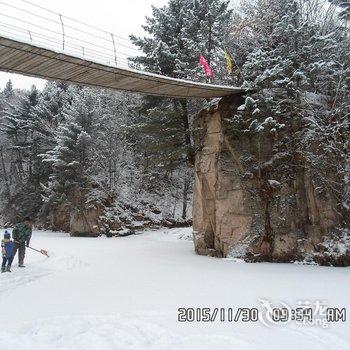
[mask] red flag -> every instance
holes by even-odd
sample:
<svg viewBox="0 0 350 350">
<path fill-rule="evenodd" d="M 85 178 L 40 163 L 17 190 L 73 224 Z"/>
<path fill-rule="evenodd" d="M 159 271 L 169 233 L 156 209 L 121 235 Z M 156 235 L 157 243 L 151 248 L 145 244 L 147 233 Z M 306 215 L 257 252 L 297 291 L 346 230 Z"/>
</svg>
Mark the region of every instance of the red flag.
<svg viewBox="0 0 350 350">
<path fill-rule="evenodd" d="M 213 71 L 205 58 L 202 54 L 200 54 L 199 59 L 199 63 L 203 68 L 203 70 L 206 76 L 211 77 L 213 77 Z"/>
</svg>

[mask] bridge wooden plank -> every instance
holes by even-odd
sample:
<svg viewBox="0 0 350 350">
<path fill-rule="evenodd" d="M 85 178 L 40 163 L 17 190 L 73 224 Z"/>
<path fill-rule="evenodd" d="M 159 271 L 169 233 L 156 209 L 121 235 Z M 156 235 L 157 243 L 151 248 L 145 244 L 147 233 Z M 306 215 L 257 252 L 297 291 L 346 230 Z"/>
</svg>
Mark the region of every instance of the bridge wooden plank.
<svg viewBox="0 0 350 350">
<path fill-rule="evenodd" d="M 238 88 L 210 85 L 181 80 L 175 80 L 164 76 L 148 74 L 144 72 L 140 72 L 127 69 L 121 69 L 76 57 L 60 52 L 56 52 L 44 48 L 2 37 L 0 37 L 0 70 L 10 71 L 26 75 L 39 77 L 45 79 L 58 80 L 90 86 L 135 92 L 145 94 L 172 97 L 180 97 L 184 98 L 193 97 L 203 97 L 207 98 L 216 97 L 245 92 Z"/>
<path fill-rule="evenodd" d="M 146 86 L 149 90 L 149 87 L 154 87 L 154 84 L 158 84 L 160 83 L 156 81 L 155 80 L 153 84 L 144 84 L 142 79 L 136 86 L 133 86 L 133 83 L 134 79 L 127 78 L 122 79 L 125 81 L 126 85 L 112 84 L 103 80 L 103 82 L 106 86 L 119 89 L 126 89 L 130 91 L 130 90 L 145 89 Z M 174 95 L 185 94 L 191 93 L 192 89 L 186 90 L 180 90 L 176 91 L 172 84 L 169 91 L 173 91 Z M 86 81 L 86 79 L 82 80 L 81 78 L 76 82 L 82 83 L 86 82 L 89 83 L 89 78 L 88 76 Z M 62 76 L 62 72 L 59 76 L 63 79 L 67 79 L 71 81 L 74 80 L 72 77 L 67 78 L 67 76 Z M 201 94 L 203 89 L 197 89 L 199 95 L 207 96 L 209 94 L 205 93 Z M 157 93 L 161 90 L 163 90 L 163 94 L 164 93 L 164 89 L 156 89 Z M 108 66 L 109 70 L 114 69 L 110 67 L 109 67 Z M 117 80 L 113 77 L 112 81 L 113 81 Z M 132 76 L 136 76 L 133 72 Z M 79 71 L 78 76 L 81 75 Z M 44 71 L 40 73 L 44 74 Z"/>
<path fill-rule="evenodd" d="M 23 53 L 17 55 L 11 65 L 8 65 L 8 68 L 16 68 L 16 69 L 30 72 L 34 72 L 40 68 L 45 64 L 48 65 L 52 64 L 52 59 L 50 58 L 41 59 L 37 59 L 33 56 L 29 55 L 23 56 Z"/>
<path fill-rule="evenodd" d="M 18 52 L 13 49 L 9 49 L 6 53 L 1 52 L 0 61 L 1 66 L 5 66 L 6 67 L 12 63 L 17 56 L 18 58 Z"/>
<path fill-rule="evenodd" d="M 150 89 L 158 85 L 159 85 L 159 83 L 155 81 L 150 81 L 140 80 L 135 77 L 131 77 L 129 78 L 119 79 L 116 83 L 118 87 L 122 89 L 125 88 L 131 88 L 132 90 L 137 89 Z"/>
<path fill-rule="evenodd" d="M 63 68 L 61 63 L 57 61 L 55 61 L 53 67 L 43 65 L 42 67 L 39 67 L 38 72 L 42 75 L 48 76 L 48 77 L 52 78 L 57 77 L 61 79 L 70 79 L 70 78 L 83 70 L 83 68 L 78 66 L 78 67 L 72 64 L 66 64 Z"/>
</svg>

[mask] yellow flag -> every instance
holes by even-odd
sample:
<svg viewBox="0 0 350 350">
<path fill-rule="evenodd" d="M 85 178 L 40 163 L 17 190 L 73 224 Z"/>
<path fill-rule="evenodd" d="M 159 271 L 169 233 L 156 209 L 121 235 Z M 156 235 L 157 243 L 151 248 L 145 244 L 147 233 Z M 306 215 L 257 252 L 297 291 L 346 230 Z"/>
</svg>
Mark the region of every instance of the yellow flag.
<svg viewBox="0 0 350 350">
<path fill-rule="evenodd" d="M 233 60 L 230 54 L 226 51 L 224 52 L 224 56 L 226 60 L 227 66 L 227 70 L 229 74 L 232 74 L 233 68 Z"/>
</svg>

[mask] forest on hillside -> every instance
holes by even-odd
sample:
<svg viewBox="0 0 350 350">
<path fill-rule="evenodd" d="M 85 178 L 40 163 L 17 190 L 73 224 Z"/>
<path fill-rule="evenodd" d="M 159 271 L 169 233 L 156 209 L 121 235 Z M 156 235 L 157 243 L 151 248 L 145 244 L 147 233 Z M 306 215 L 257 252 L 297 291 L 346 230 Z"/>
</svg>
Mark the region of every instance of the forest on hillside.
<svg viewBox="0 0 350 350">
<path fill-rule="evenodd" d="M 34 87 L 29 91 L 13 89 L 10 80 L 0 94 L 0 212 L 2 223 L 14 223 L 20 216 L 29 215 L 35 219 L 37 226 L 79 234 L 113 233 L 126 227 L 131 229 L 161 225 L 191 224 L 191 198 L 196 148 L 193 141 L 193 119 L 198 111 L 206 107 L 208 101 L 161 98 L 69 85 L 62 82 L 48 82 L 41 92 Z M 293 140 L 281 138 L 274 151 L 276 156 L 283 151 L 292 155 L 284 164 L 282 172 L 291 177 L 299 157 L 303 158 L 319 192 L 326 191 L 336 198 L 338 212 L 344 219 L 344 227 L 349 221 L 350 199 L 350 92 L 350 50 L 349 35 L 350 1 L 300 0 L 283 1 L 273 0 L 244 0 L 238 8 L 231 8 L 228 0 L 170 0 L 164 8 L 153 8 L 153 14 L 144 25 L 145 37 L 130 36 L 133 42 L 143 54 L 130 58 L 130 67 L 177 78 L 227 85 L 241 86 L 247 89 L 245 101 L 231 120 L 232 132 L 245 131 L 247 137 L 271 130 L 275 133 L 282 132 L 285 125 L 295 125 L 297 131 Z M 207 77 L 198 61 L 201 53 L 215 74 Z"/>
<path fill-rule="evenodd" d="M 100 221 L 111 224 L 108 217 L 118 217 L 121 222 L 131 225 L 135 221 L 160 223 L 164 219 L 185 220 L 192 215 L 189 208 L 191 175 L 182 161 L 165 163 L 157 156 L 157 152 L 149 149 L 155 145 L 151 135 L 143 135 L 145 119 L 140 116 L 141 97 L 134 95 L 98 90 L 59 83 L 48 82 L 41 93 L 33 86 L 31 91 L 12 90 L 10 81 L 2 92 L 2 135 L 0 152 L 2 167 L 2 213 L 4 221 L 13 222 L 18 216 L 29 215 L 37 219 L 37 224 L 55 229 L 70 230 L 70 217 L 75 210 L 98 211 Z"/>
</svg>

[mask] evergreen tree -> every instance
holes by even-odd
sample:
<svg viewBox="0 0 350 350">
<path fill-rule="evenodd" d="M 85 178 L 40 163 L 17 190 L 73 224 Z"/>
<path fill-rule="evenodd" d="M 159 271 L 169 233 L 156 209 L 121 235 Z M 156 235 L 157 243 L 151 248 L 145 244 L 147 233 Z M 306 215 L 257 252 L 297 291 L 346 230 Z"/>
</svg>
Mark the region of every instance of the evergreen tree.
<svg viewBox="0 0 350 350">
<path fill-rule="evenodd" d="M 5 98 L 7 98 L 11 97 L 13 94 L 13 87 L 12 82 L 10 79 L 6 84 L 6 85 L 3 91 L 3 96 L 4 94 Z"/>
<path fill-rule="evenodd" d="M 40 189 L 41 183 L 46 183 L 52 170 L 50 164 L 46 162 L 43 163 L 39 155 L 44 153 L 54 147 L 56 141 L 55 138 L 58 125 L 64 120 L 64 109 L 68 107 L 72 100 L 74 92 L 77 88 L 73 87 L 69 87 L 63 83 L 48 82 L 44 88 L 38 99 L 38 103 L 33 109 L 31 113 L 34 127 L 32 155 L 33 163 L 33 171 L 32 182 Z"/>
<path fill-rule="evenodd" d="M 133 58 L 131 61 L 136 63 L 138 66 L 151 72 L 174 77 L 178 77 L 175 72 L 176 70 L 176 63 L 178 60 L 182 61 L 183 49 L 182 34 L 184 30 L 184 19 L 189 9 L 191 1 L 187 0 L 170 0 L 167 6 L 160 8 L 152 7 L 152 17 L 146 17 L 146 24 L 142 28 L 151 36 L 147 37 L 137 37 L 131 34 L 130 38 L 135 45 L 141 48 L 145 55 Z"/>
<path fill-rule="evenodd" d="M 30 92 L 19 97 L 18 101 L 14 104 L 9 104 L 4 113 L 2 125 L 2 130 L 11 142 L 9 148 L 12 152 L 12 170 L 16 175 L 18 181 L 23 181 L 32 174 L 31 152 L 33 144 L 33 139 L 34 125 L 32 115 L 32 109 L 37 105 L 38 92 L 35 86 L 33 86 Z"/>
<path fill-rule="evenodd" d="M 185 29 L 182 33 L 182 39 L 186 53 L 183 57 L 182 61 L 177 61 L 177 71 L 180 77 L 192 80 L 198 80 L 198 77 L 203 76 L 202 69 L 198 64 L 198 57 L 201 52 L 215 71 L 215 81 L 218 82 L 226 81 L 226 73 L 220 70 L 220 67 L 224 66 L 224 58 L 223 51 L 226 45 L 229 31 L 232 14 L 232 10 L 228 9 L 229 1 L 215 0 L 194 0 L 191 5 L 185 17 Z"/>
<path fill-rule="evenodd" d="M 72 205 L 77 205 L 85 194 L 90 185 L 87 174 L 90 163 L 90 148 L 93 112 L 94 111 L 89 104 L 87 99 L 81 99 L 80 94 L 76 93 L 73 97 L 71 104 L 63 107 L 62 115 L 63 119 L 58 125 L 55 137 L 55 142 L 56 146 L 42 155 L 43 161 L 51 164 L 52 168 L 49 185 L 46 189 L 47 200 L 51 203 L 55 204 L 62 203 L 66 201 Z"/>
<path fill-rule="evenodd" d="M 148 212 L 152 218 L 155 214 L 149 210 L 161 211 L 166 218 L 175 217 L 179 218 L 181 201 L 186 201 L 183 205 L 183 215 L 187 217 L 188 213 L 186 206 L 190 198 L 189 178 L 183 169 L 170 169 L 164 166 L 155 166 L 150 156 L 144 137 L 140 135 L 140 96 L 86 88 L 49 82 L 40 93 L 34 88 L 30 91 L 14 90 L 11 97 L 6 98 L 2 91 L 0 95 L 2 124 L 3 131 L 0 135 L 0 217 L 9 222 L 15 221 L 17 216 L 28 214 L 39 220 L 39 224 L 47 228 L 69 230 L 70 215 L 85 215 L 86 211 L 95 208 L 108 210 L 110 220 L 117 221 L 116 212 L 120 213 L 131 208 L 133 213 L 137 210 Z M 19 163 L 23 163 L 23 170 L 19 178 L 17 168 Z M 121 214 L 124 220 L 134 220 L 127 214 Z M 17 161 L 17 154 L 20 150 L 20 162 Z"/>
<path fill-rule="evenodd" d="M 142 27 L 150 35 L 144 38 L 131 35 L 131 39 L 135 45 L 141 48 L 145 55 L 130 59 L 138 67 L 156 73 L 177 78 L 206 81 L 198 62 L 200 53 L 205 55 L 209 63 L 215 63 L 215 61 L 223 61 L 223 51 L 228 33 L 232 10 L 228 9 L 229 1 L 217 0 L 170 0 L 168 4 L 161 8 L 153 7 L 153 17 L 146 17 L 146 24 Z"/>
<path fill-rule="evenodd" d="M 348 180 L 346 176 L 349 154 L 349 79 L 350 68 L 348 30 L 341 24 L 336 16 L 331 16 L 323 2 L 290 1 L 261 0 L 244 2 L 242 20 L 232 31 L 240 34 L 240 38 L 232 38 L 237 53 L 244 61 L 242 72 L 245 78 L 245 86 L 251 90 L 232 124 L 234 133 L 250 134 L 258 150 L 253 157 L 249 158 L 253 169 L 261 168 L 259 136 L 262 132 L 271 134 L 271 147 L 273 151 L 274 171 L 280 168 L 281 182 L 292 182 L 297 172 L 304 172 L 312 179 L 314 187 L 321 193 L 328 191 L 338 200 L 339 206 L 337 210 L 349 219 L 349 212 L 344 201 Z M 330 180 L 330 173 L 336 181 Z M 268 170 L 263 176 L 268 177 Z"/>
<path fill-rule="evenodd" d="M 69 87 L 64 83 L 47 82 L 35 107 L 32 113 L 36 131 L 35 136 L 35 140 L 39 150 L 43 153 L 47 149 L 53 145 L 54 141 L 55 131 L 59 123 L 64 120 L 63 111 L 71 102 L 74 92 L 77 88 L 73 86 Z"/>
<path fill-rule="evenodd" d="M 338 14 L 340 19 L 347 21 L 349 21 L 350 19 L 350 0 L 330 0 L 328 1 L 340 8 L 339 14 Z"/>
<path fill-rule="evenodd" d="M 223 57 L 222 52 L 231 12 L 228 8 L 228 1 L 214 0 L 170 0 L 166 6 L 159 8 L 153 7 L 153 16 L 146 19 L 146 25 L 142 27 L 150 35 L 144 38 L 131 36 L 131 39 L 146 55 L 133 58 L 132 61 L 136 67 L 156 73 L 178 78 L 206 81 L 198 62 L 199 53 L 205 54 L 212 63 Z M 141 111 L 142 116 L 143 131 L 148 142 L 149 153 L 154 163 L 168 168 L 175 167 L 180 163 L 184 161 L 194 162 L 194 152 L 191 134 L 191 120 L 189 114 L 191 107 L 187 100 L 150 97 L 145 99 Z"/>
</svg>

